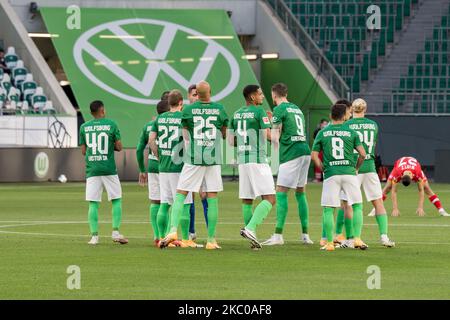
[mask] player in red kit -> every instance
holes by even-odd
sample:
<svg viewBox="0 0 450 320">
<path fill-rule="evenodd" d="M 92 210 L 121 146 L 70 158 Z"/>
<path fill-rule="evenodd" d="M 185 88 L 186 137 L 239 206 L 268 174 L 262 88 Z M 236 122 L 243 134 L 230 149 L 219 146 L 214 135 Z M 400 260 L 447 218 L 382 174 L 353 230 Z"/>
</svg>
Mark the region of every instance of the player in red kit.
<svg viewBox="0 0 450 320">
<path fill-rule="evenodd" d="M 412 157 L 403 157 L 395 161 L 394 168 L 389 176 L 388 181 L 383 190 L 383 200 L 385 200 L 388 194 L 392 189 L 392 197 L 393 207 L 392 216 L 398 216 L 400 213 L 398 209 L 397 194 L 397 183 L 400 182 L 405 186 L 409 186 L 411 182 L 416 182 L 418 187 L 419 195 L 419 201 L 416 213 L 420 216 L 426 215 L 423 209 L 424 195 L 427 194 L 429 201 L 438 209 L 440 216 L 450 216 L 444 209 L 437 195 L 432 190 L 424 173 L 418 160 Z"/>
</svg>

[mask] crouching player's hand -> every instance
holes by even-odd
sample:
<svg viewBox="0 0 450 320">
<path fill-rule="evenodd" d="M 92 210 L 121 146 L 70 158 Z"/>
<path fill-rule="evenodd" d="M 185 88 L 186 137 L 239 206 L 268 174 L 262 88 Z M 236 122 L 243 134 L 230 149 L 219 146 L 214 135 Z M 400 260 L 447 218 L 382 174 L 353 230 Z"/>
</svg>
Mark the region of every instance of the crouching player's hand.
<svg viewBox="0 0 450 320">
<path fill-rule="evenodd" d="M 393 209 L 391 215 L 395 217 L 396 217 L 400 215 L 400 213 L 398 209 Z"/>
<path fill-rule="evenodd" d="M 424 212 L 423 208 L 418 208 L 416 211 L 417 214 L 422 217 L 423 216 L 425 216 L 425 212 Z"/>
</svg>

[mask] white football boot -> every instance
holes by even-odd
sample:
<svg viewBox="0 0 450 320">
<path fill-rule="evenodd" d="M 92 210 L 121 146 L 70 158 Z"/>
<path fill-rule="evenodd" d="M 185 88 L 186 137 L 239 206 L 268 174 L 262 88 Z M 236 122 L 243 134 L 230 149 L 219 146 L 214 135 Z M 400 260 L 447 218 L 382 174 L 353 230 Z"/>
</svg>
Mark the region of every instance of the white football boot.
<svg viewBox="0 0 450 320">
<path fill-rule="evenodd" d="M 267 240 L 261 243 L 263 245 L 268 246 L 279 245 L 283 245 L 284 243 L 283 237 L 282 234 L 277 234 L 275 233 Z"/>
</svg>

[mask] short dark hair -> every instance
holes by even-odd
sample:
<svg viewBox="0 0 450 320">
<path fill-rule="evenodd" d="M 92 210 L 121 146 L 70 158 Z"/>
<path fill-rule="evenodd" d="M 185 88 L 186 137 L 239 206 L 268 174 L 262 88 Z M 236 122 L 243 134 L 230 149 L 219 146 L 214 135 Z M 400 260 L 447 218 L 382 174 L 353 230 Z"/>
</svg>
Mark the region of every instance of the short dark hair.
<svg viewBox="0 0 450 320">
<path fill-rule="evenodd" d="M 167 100 L 168 96 L 170 92 L 171 91 L 164 91 L 161 96 L 160 100 Z"/>
<path fill-rule="evenodd" d="M 189 94 L 194 90 L 196 89 L 196 84 L 193 84 L 188 87 L 188 92 Z"/>
<path fill-rule="evenodd" d="M 243 95 L 246 100 L 246 101 L 250 101 L 250 98 L 252 94 L 257 92 L 260 87 L 257 85 L 255 85 L 251 84 L 253 85 L 247 85 L 243 90 Z"/>
<path fill-rule="evenodd" d="M 411 181 L 411 177 L 407 175 L 404 175 L 401 179 L 402 184 L 406 187 L 410 185 Z"/>
<path fill-rule="evenodd" d="M 331 109 L 331 118 L 336 121 L 342 120 L 346 114 L 347 108 L 348 107 L 344 104 L 334 104 Z"/>
<path fill-rule="evenodd" d="M 158 114 L 161 114 L 165 112 L 169 111 L 169 107 L 168 100 L 166 99 L 162 99 L 164 100 L 159 101 L 156 108 Z"/>
<path fill-rule="evenodd" d="M 345 99 L 341 99 L 337 101 L 336 100 L 336 104 L 343 104 L 347 106 L 347 108 L 351 107 L 352 105 L 353 104 L 349 101 Z"/>
<path fill-rule="evenodd" d="M 271 91 L 275 93 L 277 96 L 282 97 L 286 97 L 288 93 L 288 88 L 286 84 L 282 83 L 276 83 L 271 87 Z"/>
<path fill-rule="evenodd" d="M 104 106 L 103 102 L 99 100 L 95 100 L 90 103 L 90 109 L 91 113 L 95 114 Z"/>
<path fill-rule="evenodd" d="M 181 100 L 182 102 L 183 98 L 183 97 L 180 91 L 175 89 L 170 92 L 168 96 L 168 100 L 167 100 L 170 107 L 173 107 L 178 105 Z"/>
</svg>

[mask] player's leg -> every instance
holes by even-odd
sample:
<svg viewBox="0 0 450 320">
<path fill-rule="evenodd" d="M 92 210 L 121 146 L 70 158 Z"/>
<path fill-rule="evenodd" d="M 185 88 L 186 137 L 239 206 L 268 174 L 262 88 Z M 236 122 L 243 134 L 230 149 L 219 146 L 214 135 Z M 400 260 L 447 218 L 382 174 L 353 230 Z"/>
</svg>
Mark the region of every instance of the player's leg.
<svg viewBox="0 0 450 320">
<path fill-rule="evenodd" d="M 192 193 L 193 200 L 190 206 L 189 215 L 190 215 L 189 234 L 189 239 L 194 240 L 196 239 L 195 224 L 195 193 Z"/>
<path fill-rule="evenodd" d="M 249 223 L 252 217 L 253 213 L 253 200 L 255 197 L 252 187 L 250 169 L 250 164 L 239 164 L 238 168 L 239 176 L 239 197 L 242 201 L 242 212 L 244 224 L 244 228 Z"/>
<path fill-rule="evenodd" d="M 354 244 L 355 248 L 365 249 L 368 247 L 361 239 L 362 230 L 363 224 L 363 215 L 362 196 L 357 177 L 350 175 L 342 175 L 342 187 L 348 199 L 348 203 L 352 206 L 353 212 L 353 226 Z"/>
<path fill-rule="evenodd" d="M 121 186 L 118 175 L 111 175 L 107 176 L 102 176 L 101 178 L 108 195 L 108 200 L 112 201 L 112 229 L 113 227 L 112 236 L 112 240 L 117 243 L 124 244 L 128 243 L 128 240 L 120 233 L 120 229 L 122 218 L 122 193 Z"/>
<path fill-rule="evenodd" d="M 221 247 L 217 244 L 216 237 L 216 229 L 218 218 L 219 211 L 218 208 L 218 192 L 223 191 L 223 186 L 221 172 L 221 165 L 213 165 L 205 168 L 204 180 L 205 184 L 205 188 L 203 191 L 207 192 L 207 196 L 208 208 L 207 212 L 208 220 L 208 239 L 206 249 L 220 249 Z"/>
<path fill-rule="evenodd" d="M 246 184 L 247 188 L 246 190 L 247 194 L 246 196 L 255 198 L 261 196 L 262 200 L 256 207 L 252 216 L 246 227 L 241 230 L 241 235 L 250 240 L 252 244 L 255 248 L 260 248 L 261 246 L 256 236 L 256 229 L 265 219 L 275 204 L 275 188 L 271 169 L 268 164 L 261 164 L 251 163 L 245 165 L 246 176 L 249 178 Z"/>
<path fill-rule="evenodd" d="M 98 211 L 101 200 L 101 197 L 103 189 L 103 185 L 100 177 L 90 177 L 86 179 L 86 201 L 89 201 L 88 219 L 91 236 L 91 240 L 88 243 L 92 245 L 96 245 L 99 241 L 98 230 Z"/>
<path fill-rule="evenodd" d="M 313 244 L 313 242 L 310 238 L 308 233 L 309 231 L 309 208 L 305 190 L 307 182 L 308 173 L 310 165 L 311 160 L 311 156 L 303 156 L 299 158 L 299 179 L 298 181 L 295 195 L 297 203 L 298 209 L 298 213 L 301 224 L 302 233 L 301 240 L 304 244 Z"/>
<path fill-rule="evenodd" d="M 203 191 L 204 187 L 204 185 L 203 183 L 199 193 L 200 199 L 201 197 L 203 211 L 206 225 L 207 228 L 208 226 L 208 208 L 207 193 Z"/>
<path fill-rule="evenodd" d="M 380 237 L 381 244 L 387 247 L 394 247 L 395 243 L 389 239 L 388 234 L 388 217 L 384 206 L 383 199 L 383 195 L 380 181 L 378 175 L 375 173 L 366 173 L 358 175 L 359 180 L 360 180 L 366 196 L 367 201 L 372 203 L 375 211 L 375 216 L 378 226 Z"/>
<path fill-rule="evenodd" d="M 336 248 L 354 248 L 353 224 L 353 207 L 348 204 L 346 195 L 341 190 L 341 208 L 343 213 L 342 220 L 345 227 L 345 232 L 346 236 L 344 237 L 342 233 L 340 238 L 335 237 L 334 243 L 336 244 Z"/>
<path fill-rule="evenodd" d="M 288 193 L 289 189 L 296 189 L 297 187 L 300 175 L 299 158 L 297 158 L 284 163 L 279 166 L 276 191 L 276 224 L 275 231 L 272 237 L 262 243 L 264 245 L 274 245 L 283 244 L 284 242 L 282 235 L 288 211 Z"/>
<path fill-rule="evenodd" d="M 438 197 L 432 190 L 427 180 L 424 183 L 424 190 L 431 204 L 435 206 L 441 216 L 450 216 L 450 214 L 448 214 L 442 206 L 442 205 L 439 198 Z"/>
<path fill-rule="evenodd" d="M 345 216 L 346 200 L 347 200 L 344 192 L 342 190 L 340 194 L 341 202 L 341 206 L 338 208 L 337 213 L 336 221 L 335 234 L 334 243 L 337 244 L 342 244 L 344 240 L 345 242 L 345 237 L 343 233 L 345 222 Z"/>
<path fill-rule="evenodd" d="M 324 180 L 323 185 L 321 200 L 321 205 L 323 209 L 322 214 L 323 227 L 325 232 L 325 236 L 327 241 L 325 245 L 321 247 L 321 250 L 333 251 L 335 248 L 333 243 L 334 213 L 334 209 L 340 207 L 340 199 L 339 195 L 341 188 L 341 176 L 337 175 L 328 178 Z"/>
<path fill-rule="evenodd" d="M 150 203 L 150 220 L 154 235 L 154 241 L 156 246 L 158 245 L 159 241 L 163 236 L 163 228 L 162 230 L 158 228 L 158 214 L 161 206 L 160 201 L 160 187 L 159 174 L 155 173 L 148 173 L 148 187 Z"/>
<path fill-rule="evenodd" d="M 180 222 L 180 218 L 183 214 L 185 201 L 189 191 L 192 192 L 199 190 L 202 181 L 205 173 L 205 167 L 185 164 L 180 175 L 178 182 L 176 195 L 173 204 L 171 212 L 170 225 L 170 231 L 160 243 L 160 248 L 164 248 L 174 241 L 178 239 L 177 230 Z"/>
</svg>

